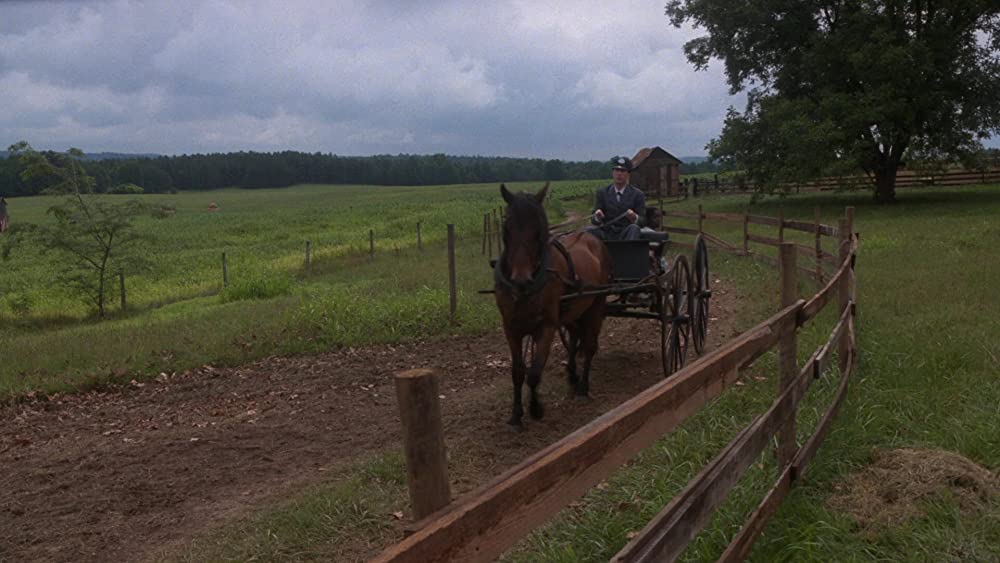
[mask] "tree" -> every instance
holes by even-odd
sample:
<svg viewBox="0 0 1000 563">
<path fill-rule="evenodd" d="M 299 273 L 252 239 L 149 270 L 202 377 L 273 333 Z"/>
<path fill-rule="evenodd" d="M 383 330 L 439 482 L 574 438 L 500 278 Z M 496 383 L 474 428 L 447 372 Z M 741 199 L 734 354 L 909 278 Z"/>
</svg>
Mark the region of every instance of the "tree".
<svg viewBox="0 0 1000 563">
<path fill-rule="evenodd" d="M 864 171 L 873 181 L 876 202 L 894 202 L 896 173 L 904 159 L 930 156 L 964 160 L 981 149 L 980 141 L 1000 131 L 1000 4 L 994 0 L 813 0 L 798 2 L 779 0 L 669 0 L 665 12 L 676 27 L 688 21 L 708 33 L 684 44 L 688 61 L 701 71 L 712 58 L 722 59 L 731 93 L 747 91 L 747 107 L 742 114 L 730 108 L 720 137 L 708 144 L 712 156 L 745 169 L 751 180 L 773 190 L 778 184 L 844 171 Z"/>
<path fill-rule="evenodd" d="M 77 149 L 71 149 L 64 154 L 54 153 L 43 154 L 36 151 L 25 141 L 10 146 L 10 153 L 18 155 L 23 165 L 22 177 L 26 180 L 39 177 L 54 179 L 47 189 L 49 193 L 65 194 L 63 202 L 50 207 L 47 212 L 55 218 L 53 225 L 31 225 L 20 231 L 38 239 L 46 251 L 56 251 L 62 258 L 58 281 L 82 296 L 95 306 L 101 319 L 105 316 L 108 298 L 114 288 L 113 279 L 115 273 L 142 265 L 144 261 L 131 251 L 140 238 L 133 229 L 133 218 L 148 211 L 146 206 L 134 200 L 116 204 L 108 202 L 93 194 L 94 180 L 86 174 L 81 161 L 83 153 Z M 4 259 L 10 256 L 10 246 L 4 248 Z"/>
<path fill-rule="evenodd" d="M 564 164 L 561 160 L 555 159 L 553 160 L 546 160 L 544 167 L 544 175 L 546 180 L 563 180 L 566 176 Z"/>
</svg>

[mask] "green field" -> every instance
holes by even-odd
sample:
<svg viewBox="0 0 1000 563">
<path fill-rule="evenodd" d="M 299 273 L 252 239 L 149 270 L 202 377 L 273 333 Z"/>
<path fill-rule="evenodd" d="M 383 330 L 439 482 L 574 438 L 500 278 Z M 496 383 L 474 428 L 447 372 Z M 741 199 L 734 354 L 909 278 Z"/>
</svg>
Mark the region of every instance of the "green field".
<svg viewBox="0 0 1000 563">
<path fill-rule="evenodd" d="M 502 203 L 496 184 L 411 187 L 333 186 L 310 185 L 270 190 L 235 190 L 139 196 L 144 203 L 176 206 L 176 213 L 167 219 L 141 218 L 136 229 L 148 239 L 143 249 L 152 264 L 150 270 L 126 274 L 128 311 L 121 313 L 114 304 L 109 321 L 98 321 L 84 302 L 53 283 L 58 257 L 29 244 L 18 248 L 0 271 L 0 340 L 6 359 L 0 366 L 0 401 L 32 391 L 52 392 L 170 372 L 207 363 L 235 364 L 271 354 L 323 350 L 339 345 L 398 340 L 413 335 L 476 330 L 495 325 L 496 309 L 474 294 L 490 280 L 481 249 L 482 215 Z M 459 327 L 448 323 L 446 224 L 454 223 L 458 241 Z M 51 196 L 9 199 L 12 224 L 47 221 L 46 209 L 59 200 Z M 549 208 L 553 218 L 563 217 L 565 199 L 590 193 L 601 181 L 553 183 Z M 369 230 L 375 231 L 376 259 L 368 262 Z M 222 291 L 222 252 L 227 256 L 229 287 Z M 306 240 L 311 241 L 312 267 L 308 276 L 304 268 Z M 420 221 L 424 251 L 416 250 L 416 227 Z M 541 183 L 511 185 L 512 189 L 537 190 Z M 134 196 L 105 196 L 122 200 Z M 220 210 L 207 211 L 213 202 Z"/>
<path fill-rule="evenodd" d="M 495 306 L 473 293 L 490 282 L 480 252 L 481 213 L 500 203 L 495 186 L 453 186 L 438 188 L 387 188 L 304 186 L 287 190 L 231 191 L 152 197 L 177 203 L 175 218 L 144 223 L 156 242 L 157 272 L 142 274 L 131 291 L 138 310 L 98 323 L 66 296 L 38 281 L 52 272 L 44 257 L 30 251 L 4 266 L 4 293 L 34 291 L 28 314 L 18 316 L 5 304 L 0 392 L 8 399 L 28 392 L 74 388 L 211 362 L 237 363 L 272 353 L 322 350 L 342 343 L 392 341 L 423 333 L 477 332 L 497 326 Z M 846 205 L 856 206 L 856 229 L 862 234 L 858 270 L 860 364 L 843 407 L 807 478 L 795 488 L 750 554 L 753 561 L 1000 561 L 1000 499 L 986 495 L 971 508 L 946 490 L 917 500 L 921 513 L 878 528 L 864 528 L 829 503 L 851 474 L 870 465 L 879 451 L 903 447 L 953 451 L 995 472 L 1000 466 L 1000 301 L 995 294 L 1000 271 L 1000 186 L 903 190 L 897 206 L 874 206 L 866 193 L 812 194 L 755 203 L 753 213 L 809 220 L 818 205 L 825 223 L 834 223 Z M 760 358 L 746 386 L 734 388 L 613 476 L 608 483 L 525 540 L 505 557 L 512 561 L 606 561 L 750 420 L 765 410 L 775 396 L 774 357 Z M 382 519 L 371 518 L 406 506 L 404 470 L 395 451 L 360 463 L 341 478 L 192 544 L 184 559 L 323 560 L 336 551 L 336 538 L 361 534 L 386 542 L 394 533 Z M 687 561 L 714 560 L 776 477 L 773 459 L 766 452 L 688 551 Z M 750 327 L 776 309 L 776 271 L 755 261 L 712 253 L 712 269 L 745 289 L 738 327 Z M 459 234 L 460 326 L 448 324 L 443 224 L 454 214 Z M 224 250 L 230 257 L 230 280 L 277 280 L 278 297 L 223 302 L 218 258 Z M 800 439 L 808 434 L 833 395 L 833 376 L 814 385 L 798 416 Z M 747 198 L 716 197 L 673 204 L 674 209 L 743 212 Z M 550 215 L 561 216 L 567 206 L 586 207 L 585 198 L 565 202 L 560 198 L 588 194 L 598 182 L 557 185 Z M 834 320 L 829 309 L 799 337 L 802 359 L 825 338 Z M 12 201 L 14 220 L 42 220 L 47 201 L 40 198 Z M 743 228 L 706 222 L 706 229 L 736 243 Z M 316 259 L 310 277 L 301 270 L 305 239 L 313 240 Z M 375 228 L 381 247 L 374 263 L 366 259 L 368 228 Z M 426 249 L 418 254 L 411 234 L 418 219 L 424 221 Z M 204 210 L 213 200 L 222 210 L 212 215 Z M 774 236 L 766 227 L 754 227 L 759 235 Z M 803 280 L 802 293 L 815 290 Z"/>
<path fill-rule="evenodd" d="M 1000 241 L 1000 188 L 993 186 L 904 191 L 895 207 L 871 206 L 867 194 L 818 194 L 756 203 L 754 213 L 811 219 L 816 205 L 831 224 L 847 205 L 856 206 L 861 245 L 858 267 L 860 364 L 845 403 L 805 482 L 798 483 L 751 553 L 752 561 L 1000 561 L 1000 498 L 983 494 L 981 501 L 970 506 L 951 493 L 963 486 L 959 479 L 935 493 L 916 499 L 919 514 L 878 527 L 864 528 L 829 502 L 850 475 L 870 465 L 878 452 L 894 448 L 924 448 L 958 453 L 994 472 L 1000 467 L 1000 384 L 1000 302 L 995 295 L 1000 266 L 995 258 Z M 607 486 L 596 489 L 504 556 L 509 561 L 605 561 L 624 545 L 628 533 L 639 530 L 751 419 L 765 410 L 775 396 L 775 357 L 768 355 L 757 361 L 747 385 L 731 390 L 614 475 Z M 195 543 L 183 558 L 193 560 L 261 557 L 270 560 L 323 559 L 338 551 L 330 541 L 342 527 L 375 539 L 392 533 L 377 519 L 358 528 L 358 514 L 386 514 L 407 504 L 403 470 L 395 454 L 370 460 L 349 477 L 271 509 L 220 534 Z M 687 561 L 715 560 L 776 477 L 773 457 L 766 452 L 684 556 Z M 746 329 L 776 309 L 776 271 L 757 262 L 713 253 L 713 270 L 743 286 L 751 301 L 742 307 L 738 325 Z M 800 440 L 810 432 L 832 397 L 837 378 L 828 376 L 814 384 L 798 417 Z M 801 359 L 824 340 L 834 320 L 830 306 L 798 339 Z M 743 212 L 746 200 L 732 197 L 704 200 L 705 211 Z M 736 242 L 742 227 L 706 226 Z M 677 209 L 695 209 L 699 202 L 688 200 Z M 802 293 L 813 292 L 815 286 L 802 282 Z"/>
</svg>

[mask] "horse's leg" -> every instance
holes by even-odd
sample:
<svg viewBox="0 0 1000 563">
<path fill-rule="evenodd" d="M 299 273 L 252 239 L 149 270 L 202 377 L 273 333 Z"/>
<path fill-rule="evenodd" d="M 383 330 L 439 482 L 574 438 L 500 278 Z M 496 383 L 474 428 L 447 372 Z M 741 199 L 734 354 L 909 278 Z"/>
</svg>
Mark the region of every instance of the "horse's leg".
<svg viewBox="0 0 1000 563">
<path fill-rule="evenodd" d="M 580 323 L 580 343 L 583 353 L 583 367 L 582 374 L 575 391 L 576 397 L 589 397 L 589 379 L 592 361 L 598 350 L 600 333 L 604 315 L 603 304 L 595 303 L 586 313 Z"/>
<path fill-rule="evenodd" d="M 579 342 L 578 328 L 574 325 L 570 325 L 565 327 L 567 334 L 566 342 L 567 346 L 567 366 L 568 382 L 571 387 L 575 387 L 578 380 L 576 359 Z"/>
<path fill-rule="evenodd" d="M 535 352 L 532 364 L 527 375 L 527 381 L 530 392 L 529 414 L 535 419 L 541 419 L 544 415 L 544 409 L 540 401 L 538 389 L 550 349 L 558 324 L 544 323 L 536 335 Z"/>
<path fill-rule="evenodd" d="M 508 423 L 515 431 L 520 431 L 522 427 L 521 419 L 523 415 L 522 396 L 522 388 L 525 378 L 525 366 L 522 355 L 522 345 L 520 335 L 512 334 L 509 330 L 505 330 L 506 335 L 511 353 L 512 379 L 513 385 L 513 400 L 512 413 Z"/>
</svg>

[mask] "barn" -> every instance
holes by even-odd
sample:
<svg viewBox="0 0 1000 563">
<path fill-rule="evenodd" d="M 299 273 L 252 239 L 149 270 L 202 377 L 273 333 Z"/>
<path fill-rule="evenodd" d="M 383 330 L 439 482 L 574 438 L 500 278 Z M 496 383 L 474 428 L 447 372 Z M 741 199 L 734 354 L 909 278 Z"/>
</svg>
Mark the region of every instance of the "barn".
<svg viewBox="0 0 1000 563">
<path fill-rule="evenodd" d="M 632 159 L 632 170 L 630 178 L 630 183 L 641 189 L 649 197 L 675 196 L 680 194 L 679 167 L 683 162 L 658 146 L 640 149 Z"/>
</svg>

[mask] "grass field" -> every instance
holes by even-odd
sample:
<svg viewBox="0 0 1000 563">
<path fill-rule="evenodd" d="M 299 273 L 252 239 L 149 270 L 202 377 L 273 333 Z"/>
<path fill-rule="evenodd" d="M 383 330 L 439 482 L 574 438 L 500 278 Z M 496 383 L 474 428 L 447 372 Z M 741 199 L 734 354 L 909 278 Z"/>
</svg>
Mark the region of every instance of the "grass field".
<svg viewBox="0 0 1000 563">
<path fill-rule="evenodd" d="M 99 324 L 56 293 L 38 289 L 29 315 L 15 320 L 8 308 L 0 334 L 6 361 L 0 376 L 0 393 L 9 398 L 33 390 L 51 391 L 180 368 L 205 362 L 236 363 L 271 353 L 316 350 L 348 342 L 390 341 L 422 333 L 474 332 L 496 326 L 495 308 L 473 292 L 489 282 L 478 247 L 481 212 L 500 203 L 494 186 L 427 188 L 304 187 L 254 193 L 231 191 L 161 197 L 177 203 L 178 216 L 155 225 L 160 273 L 136 284 L 133 299 L 140 310 Z M 833 430 L 813 462 L 808 478 L 795 488 L 752 552 L 752 561 L 1000 561 L 1000 499 L 986 497 L 972 509 L 947 492 L 918 499 L 921 514 L 875 529 L 863 528 L 829 503 L 849 475 L 870 465 L 879 450 L 906 447 L 951 450 L 995 472 L 1000 466 L 1000 302 L 996 291 L 1000 270 L 1000 186 L 901 190 L 899 205 L 873 206 L 867 193 L 813 194 L 758 202 L 752 212 L 808 220 L 819 205 L 825 222 L 833 223 L 847 205 L 857 206 L 856 229 L 862 234 L 858 270 L 860 366 Z M 575 506 L 525 540 L 505 557 L 512 561 L 601 561 L 611 556 L 750 420 L 763 411 L 775 396 L 774 357 L 763 356 L 745 386 L 735 388 L 654 446 Z M 371 517 L 406 505 L 405 478 L 397 453 L 390 452 L 360 464 L 340 478 L 193 545 L 184 559 L 324 560 L 338 537 L 363 534 L 378 542 L 392 533 L 383 520 Z M 685 556 L 690 561 L 714 560 L 776 476 L 770 454 L 764 454 Z M 736 323 L 745 329 L 776 309 L 776 271 L 753 261 L 712 253 L 713 269 L 744 287 L 750 297 Z M 218 255 L 229 252 L 231 280 L 288 278 L 288 293 L 271 298 L 224 302 L 219 295 Z M 443 218 L 459 212 L 469 219 L 459 222 L 460 327 L 448 324 Z M 815 384 L 798 417 L 800 437 L 808 434 L 833 394 L 833 377 Z M 6 292 L 19 292 L 51 271 L 32 253 L 21 270 L 7 262 L 1 282 Z M 677 203 L 675 209 L 742 213 L 747 198 L 723 197 Z M 799 337 L 800 356 L 805 357 L 827 334 L 834 319 L 829 309 Z M 365 260 L 367 229 L 372 225 L 389 240 L 396 236 L 403 250 L 397 258 L 389 241 L 372 264 Z M 26 199 L 11 203 L 14 218 L 41 217 L 46 202 Z M 426 251 L 421 254 L 404 244 L 417 219 L 425 221 Z M 314 275 L 305 278 L 301 266 L 305 238 L 313 240 L 316 255 Z M 742 228 L 707 222 L 706 228 L 736 243 Z M 589 193 L 594 184 L 557 185 L 557 196 Z M 265 201 L 278 202 L 296 209 L 267 212 Z M 440 204 L 455 210 L 434 220 L 431 209 Z M 223 209 L 217 215 L 203 212 L 212 200 Z M 143 282 L 152 297 L 141 298 Z"/>
<path fill-rule="evenodd" d="M 83 302 L 54 284 L 56 257 L 28 244 L 18 249 L 0 270 L 0 342 L 6 359 L 0 366 L 0 401 L 33 391 L 52 392 L 170 372 L 207 363 L 234 364 L 271 354 L 328 349 L 332 346 L 396 340 L 414 335 L 477 330 L 495 324 L 496 310 L 474 296 L 490 279 L 481 249 L 482 214 L 502 204 L 497 184 L 413 187 L 331 186 L 309 185 L 277 190 L 236 190 L 140 196 L 141 202 L 176 205 L 176 215 L 167 219 L 142 218 L 136 229 L 149 239 L 144 248 L 153 268 L 127 276 L 129 312 L 112 309 L 112 319 L 98 323 Z M 452 326 L 448 319 L 446 224 L 454 223 L 458 240 L 459 326 Z M 12 223 L 48 221 L 45 210 L 58 200 L 53 197 L 9 199 Z M 548 208 L 554 219 L 563 217 L 564 199 L 592 192 L 601 181 L 553 183 Z M 222 291 L 221 253 L 227 253 L 229 287 Z M 376 260 L 368 262 L 369 230 L 375 230 Z M 306 240 L 311 241 L 312 267 L 309 276 L 304 270 Z M 423 253 L 416 250 L 416 222 L 422 222 Z M 540 183 L 511 185 L 514 190 L 538 190 Z M 220 211 L 208 213 L 209 204 L 216 203 Z"/>
<path fill-rule="evenodd" d="M 970 508 L 946 490 L 916 500 L 920 513 L 877 528 L 861 528 L 850 516 L 828 504 L 850 475 L 870 465 L 877 452 L 895 448 L 922 448 L 955 452 L 995 472 L 1000 466 L 1000 384 L 1000 301 L 995 296 L 1000 267 L 995 257 L 1000 241 L 1000 188 L 992 186 L 904 191 L 895 207 L 871 206 L 867 194 L 818 194 L 757 203 L 754 213 L 777 215 L 781 206 L 789 218 L 812 219 L 814 206 L 820 206 L 826 222 L 833 222 L 847 204 L 857 207 L 856 229 L 862 234 L 858 266 L 860 366 L 833 430 L 813 462 L 807 479 L 795 488 L 750 555 L 752 561 L 1000 561 L 1000 498 L 987 496 Z M 505 556 L 510 561 L 604 561 L 624 545 L 628 533 L 637 531 L 753 417 L 764 411 L 775 395 L 774 355 L 758 360 L 748 384 L 730 391 L 614 475 L 607 487 L 599 487 Z M 330 529 L 352 525 L 358 518 L 323 502 L 335 498 L 350 503 L 356 513 L 385 513 L 407 502 L 397 458 L 379 458 L 358 470 L 362 478 L 347 478 L 284 504 L 193 546 L 186 558 L 194 560 L 259 557 L 267 559 L 321 559 L 328 553 Z M 714 560 L 776 477 L 773 458 L 766 452 L 684 556 L 689 561 Z M 739 326 L 749 327 L 776 308 L 776 271 L 752 261 L 713 254 L 713 269 L 744 286 L 753 301 L 742 308 Z M 833 394 L 835 378 L 829 377 L 814 385 L 798 416 L 800 438 L 810 432 Z M 799 336 L 800 356 L 804 358 L 826 336 L 834 320 L 830 308 Z M 745 199 L 715 198 L 703 201 L 706 211 L 743 212 Z M 353 532 L 385 538 L 385 523 L 375 522 Z M 708 223 L 709 232 L 728 232 L 733 242 L 742 227 L 724 228 Z M 369 477 L 371 463 L 385 470 L 376 480 Z M 678 208 L 692 210 L 700 202 L 688 201 Z M 803 282 L 803 293 L 815 289 Z"/>
</svg>

